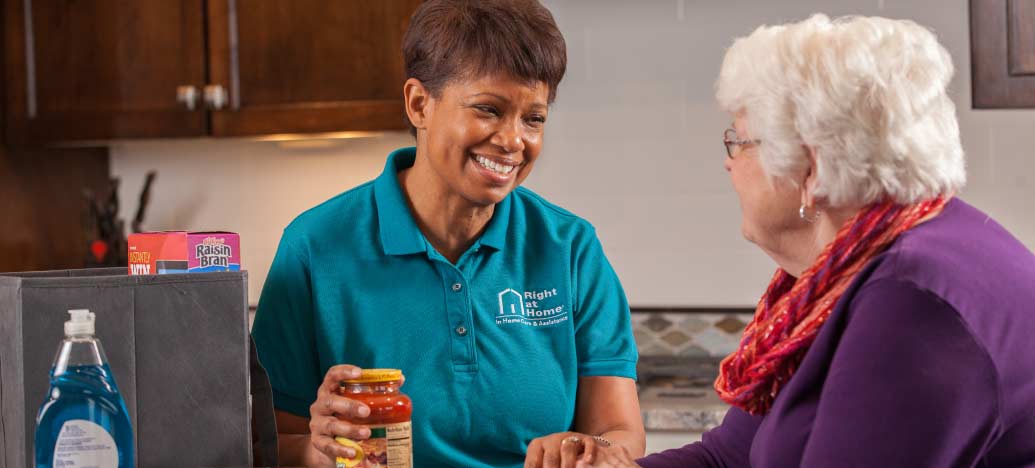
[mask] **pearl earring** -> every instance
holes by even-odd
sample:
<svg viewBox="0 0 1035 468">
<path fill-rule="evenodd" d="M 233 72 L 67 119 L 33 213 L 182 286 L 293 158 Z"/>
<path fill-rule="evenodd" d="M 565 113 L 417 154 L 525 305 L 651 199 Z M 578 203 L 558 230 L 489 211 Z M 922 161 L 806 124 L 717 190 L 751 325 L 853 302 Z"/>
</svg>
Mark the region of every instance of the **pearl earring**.
<svg viewBox="0 0 1035 468">
<path fill-rule="evenodd" d="M 817 220 L 819 216 L 819 211 L 817 210 L 813 216 L 809 217 L 806 212 L 806 206 L 803 202 L 800 207 L 798 213 L 800 218 L 805 221 L 811 223 Z"/>
</svg>

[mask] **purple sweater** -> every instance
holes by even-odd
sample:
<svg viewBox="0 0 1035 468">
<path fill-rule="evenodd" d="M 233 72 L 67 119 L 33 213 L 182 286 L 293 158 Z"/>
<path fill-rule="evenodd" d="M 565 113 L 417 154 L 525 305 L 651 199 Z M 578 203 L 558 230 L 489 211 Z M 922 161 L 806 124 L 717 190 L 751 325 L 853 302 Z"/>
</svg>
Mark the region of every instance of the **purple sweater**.
<svg viewBox="0 0 1035 468">
<path fill-rule="evenodd" d="M 781 391 L 767 416 L 754 417 L 736 408 L 729 411 L 721 426 L 703 435 L 702 442 L 648 456 L 637 463 L 646 468 L 705 467 L 1008 467 L 1035 467 L 1035 256 L 990 217 L 956 198 L 937 217 L 903 234 L 890 248 L 865 267 L 839 301 L 794 376 Z"/>
</svg>

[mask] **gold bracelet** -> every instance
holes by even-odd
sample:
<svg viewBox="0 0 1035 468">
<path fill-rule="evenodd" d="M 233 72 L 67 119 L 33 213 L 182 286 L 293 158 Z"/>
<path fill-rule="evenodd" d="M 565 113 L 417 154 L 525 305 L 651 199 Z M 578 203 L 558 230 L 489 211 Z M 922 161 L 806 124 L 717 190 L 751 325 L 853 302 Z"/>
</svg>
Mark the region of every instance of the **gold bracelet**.
<svg viewBox="0 0 1035 468">
<path fill-rule="evenodd" d="M 606 447 L 610 447 L 614 444 L 609 440 L 601 436 L 597 435 L 598 436 L 593 436 L 594 441 L 600 445 Z"/>
</svg>

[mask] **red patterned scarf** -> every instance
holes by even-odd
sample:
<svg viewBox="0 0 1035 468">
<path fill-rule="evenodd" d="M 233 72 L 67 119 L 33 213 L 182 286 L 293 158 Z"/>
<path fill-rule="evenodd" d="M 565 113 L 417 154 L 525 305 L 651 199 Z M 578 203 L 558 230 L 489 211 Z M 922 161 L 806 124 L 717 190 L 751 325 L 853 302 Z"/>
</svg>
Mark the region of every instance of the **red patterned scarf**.
<svg viewBox="0 0 1035 468">
<path fill-rule="evenodd" d="M 782 269 L 778 269 L 757 306 L 753 319 L 744 330 L 739 348 L 722 361 L 715 388 L 721 399 L 754 415 L 766 414 L 781 388 L 792 376 L 840 297 L 859 271 L 875 256 L 882 252 L 902 233 L 930 214 L 939 212 L 947 201 L 944 196 L 912 205 L 901 205 L 888 202 L 873 204 L 863 209 L 840 229 L 833 241 L 826 246 L 813 265 L 797 279 Z"/>
</svg>

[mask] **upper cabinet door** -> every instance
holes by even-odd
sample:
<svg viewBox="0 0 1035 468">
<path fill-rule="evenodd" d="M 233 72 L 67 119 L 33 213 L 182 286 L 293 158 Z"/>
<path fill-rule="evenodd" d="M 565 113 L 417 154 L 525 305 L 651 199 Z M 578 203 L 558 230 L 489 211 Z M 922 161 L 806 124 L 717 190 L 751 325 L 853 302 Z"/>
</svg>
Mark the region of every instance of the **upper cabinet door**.
<svg viewBox="0 0 1035 468">
<path fill-rule="evenodd" d="M 402 38 L 418 0 L 208 0 L 210 82 L 204 94 L 212 112 L 212 135 L 217 136 L 400 129 L 406 128 L 402 92 L 405 77 L 401 50 Z"/>
<path fill-rule="evenodd" d="M 5 0 L 7 142 L 16 144 L 93 139 L 198 136 L 207 134 L 207 116 L 201 101 L 202 87 L 205 83 L 204 0 Z"/>
<path fill-rule="evenodd" d="M 1035 108 L 1035 0 L 970 0 L 972 86 L 973 108 Z"/>
</svg>

